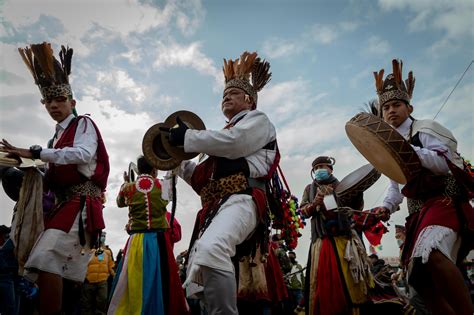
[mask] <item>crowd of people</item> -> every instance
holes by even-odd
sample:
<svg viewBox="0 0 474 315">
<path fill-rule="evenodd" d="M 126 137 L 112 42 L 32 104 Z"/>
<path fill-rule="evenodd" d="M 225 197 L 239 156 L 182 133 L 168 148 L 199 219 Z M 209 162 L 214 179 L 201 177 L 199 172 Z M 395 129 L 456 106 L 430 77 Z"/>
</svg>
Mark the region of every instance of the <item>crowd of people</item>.
<svg viewBox="0 0 474 315">
<path fill-rule="evenodd" d="M 227 122 L 222 130 L 195 130 L 177 116 L 175 126 L 161 129 L 169 146 L 182 148 L 186 153 L 200 153 L 200 160 L 185 160 L 161 179 L 157 178 L 157 166 L 143 155 L 137 158 L 138 177 L 133 181 L 127 172 L 116 198 L 117 206 L 128 208 L 129 219 L 125 227 L 129 237 L 116 259 L 105 243 L 105 223 L 102 214 L 109 171 L 109 157 L 98 127 L 89 116 L 78 115 L 69 79 L 73 49 L 62 47 L 59 62 L 54 56 L 50 44 L 42 43 L 18 50 L 40 90 L 45 109 L 57 124 L 54 135 L 45 149 L 35 144 L 28 149 L 16 147 L 3 138 L 0 149 L 9 156 L 40 160 L 48 165 L 43 169 L 35 168 L 15 176 L 18 190 L 12 229 L 2 226 L 0 249 L 0 314 L 7 314 L 226 314 L 400 314 L 431 312 L 435 314 L 473 314 L 473 307 L 466 280 L 459 267 L 472 247 L 473 215 L 471 203 L 473 179 L 457 152 L 457 141 L 449 130 L 433 121 L 414 119 L 411 101 L 415 79 L 410 71 L 407 81 L 402 80 L 402 66 L 397 60 L 393 60 L 393 72 L 384 78 L 384 70 L 375 73 L 378 102 L 374 115 L 388 124 L 410 144 L 421 163 L 417 174 L 400 190 L 400 183 L 393 180 L 382 206 L 364 211 L 363 189 L 343 199 L 335 192 L 340 181 L 333 175 L 336 159 L 328 156 L 317 156 L 310 167 L 312 180 L 305 188 L 298 211 L 301 218 L 310 220 L 311 242 L 305 269 L 297 260 L 295 253 L 282 236 L 273 230 L 272 220 L 284 210 L 282 196 L 269 192 L 269 181 L 274 181 L 280 158 L 275 127 L 266 114 L 257 109 L 258 94 L 271 79 L 270 64 L 255 53 L 244 52 L 237 60 L 224 60 L 224 87 L 221 110 Z M 401 273 L 396 273 L 377 257 L 368 255 L 361 235 L 391 217 L 406 196 L 409 211 L 401 247 Z M 191 186 L 202 201 L 188 250 L 174 258 L 173 245 L 181 236 L 179 224 L 166 208 L 173 199 L 173 185 L 175 173 Z M 33 228 L 37 213 L 41 213 L 44 227 L 37 235 L 28 232 Z M 392 285 L 403 280 L 410 298 Z M 28 248 L 25 235 L 34 240 Z"/>
</svg>

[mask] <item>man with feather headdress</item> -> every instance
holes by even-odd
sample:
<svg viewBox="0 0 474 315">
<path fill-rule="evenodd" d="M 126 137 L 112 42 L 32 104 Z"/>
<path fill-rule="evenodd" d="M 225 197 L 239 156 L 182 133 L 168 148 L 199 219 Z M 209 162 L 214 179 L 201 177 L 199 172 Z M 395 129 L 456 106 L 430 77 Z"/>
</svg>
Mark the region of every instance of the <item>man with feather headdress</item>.
<svg viewBox="0 0 474 315">
<path fill-rule="evenodd" d="M 415 82 L 412 72 L 408 74 L 408 80 L 402 81 L 402 63 L 395 59 L 392 61 L 393 73 L 383 79 L 384 69 L 374 73 L 376 89 L 379 99 L 379 115 L 394 128 L 410 143 L 420 159 L 422 168 L 419 174 L 407 183 L 400 193 L 399 183 L 392 181 L 383 205 L 388 214 L 397 211 L 404 197 L 408 197 L 408 207 L 409 215 L 406 222 L 406 238 L 402 254 L 402 262 L 408 269 L 408 281 L 425 300 L 433 314 L 472 314 L 474 310 L 460 272 L 455 263 L 461 261 L 472 247 L 474 223 L 473 210 L 468 200 L 468 194 L 473 188 L 472 178 L 463 171 L 463 162 L 457 152 L 457 142 L 451 132 L 433 120 L 416 120 L 411 115 L 414 107 L 410 104 Z"/>
<path fill-rule="evenodd" d="M 221 130 L 191 130 L 178 119 L 178 126 L 169 130 L 169 140 L 171 145 L 184 147 L 184 152 L 198 152 L 207 155 L 197 164 L 189 160 L 182 163 L 179 174 L 200 195 L 203 208 L 199 213 L 193 237 L 194 242 L 191 248 L 187 277 L 188 295 L 196 283 L 202 286 L 205 304 L 209 314 L 237 314 L 237 290 L 234 266 L 231 258 L 236 255 L 236 247 L 253 235 L 261 236 L 266 229 L 256 229 L 267 220 L 265 193 L 265 178 L 270 172 L 277 156 L 275 127 L 264 113 L 256 109 L 258 93 L 270 79 L 269 63 L 257 57 L 257 53 L 244 52 L 239 59 L 224 61 L 225 85 L 221 108 L 228 124 Z"/>
<path fill-rule="evenodd" d="M 40 291 L 40 310 L 42 314 L 55 314 L 61 312 L 62 307 L 63 279 L 82 283 L 85 277 L 90 256 L 89 246 L 97 241 L 101 230 L 105 227 L 102 215 L 103 203 L 103 193 L 106 188 L 109 171 L 109 161 L 107 152 L 99 130 L 93 121 L 88 116 L 78 116 L 75 110 L 75 102 L 69 80 L 73 50 L 62 46 L 60 53 L 60 63 L 53 55 L 53 51 L 49 42 L 18 49 L 20 54 L 39 88 L 42 97 L 41 101 L 52 118 L 57 122 L 56 131 L 47 148 L 35 145 L 27 149 L 14 147 L 7 140 L 2 140 L 0 150 L 15 155 L 26 158 L 40 159 L 48 164 L 44 180 L 44 190 L 54 193 L 54 204 L 51 209 L 45 209 L 44 230 L 39 236 L 25 265 L 25 277 L 38 283 Z"/>
</svg>

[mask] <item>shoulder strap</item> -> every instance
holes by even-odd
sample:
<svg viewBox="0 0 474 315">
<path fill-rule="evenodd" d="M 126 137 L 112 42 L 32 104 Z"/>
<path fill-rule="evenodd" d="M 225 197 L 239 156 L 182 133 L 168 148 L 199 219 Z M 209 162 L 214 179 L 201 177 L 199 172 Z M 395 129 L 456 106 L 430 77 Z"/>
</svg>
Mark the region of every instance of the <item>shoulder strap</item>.
<svg viewBox="0 0 474 315">
<path fill-rule="evenodd" d="M 265 146 L 264 148 L 270 144 L 274 144 L 272 143 L 274 142 L 275 149 L 276 151 L 274 160 L 267 174 L 267 175 L 264 176 L 259 178 L 259 179 L 264 180 L 269 180 L 271 179 L 274 172 L 278 169 L 279 169 L 280 155 L 280 154 L 277 142 L 276 139 Z"/>
</svg>

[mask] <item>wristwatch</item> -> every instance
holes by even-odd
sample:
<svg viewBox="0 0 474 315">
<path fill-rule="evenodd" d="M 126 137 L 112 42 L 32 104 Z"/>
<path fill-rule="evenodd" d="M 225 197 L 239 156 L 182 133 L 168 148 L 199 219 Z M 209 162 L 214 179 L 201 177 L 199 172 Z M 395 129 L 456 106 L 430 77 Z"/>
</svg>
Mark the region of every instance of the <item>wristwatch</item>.
<svg viewBox="0 0 474 315">
<path fill-rule="evenodd" d="M 42 147 L 39 145 L 32 145 L 29 149 L 33 157 L 33 159 L 40 159 L 40 154 L 42 150 Z"/>
</svg>

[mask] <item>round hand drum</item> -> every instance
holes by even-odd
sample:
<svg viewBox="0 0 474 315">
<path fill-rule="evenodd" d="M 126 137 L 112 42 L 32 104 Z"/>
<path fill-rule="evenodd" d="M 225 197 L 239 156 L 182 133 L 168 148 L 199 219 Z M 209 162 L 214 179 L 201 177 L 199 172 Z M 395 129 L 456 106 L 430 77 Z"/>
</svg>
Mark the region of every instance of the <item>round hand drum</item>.
<svg viewBox="0 0 474 315">
<path fill-rule="evenodd" d="M 345 204 L 350 203 L 352 199 L 372 186 L 380 177 L 381 173 L 376 170 L 371 164 L 367 164 L 352 172 L 343 178 L 336 187 L 335 190 L 336 195 L 341 202 L 341 204 Z"/>
<path fill-rule="evenodd" d="M 345 130 L 351 142 L 364 157 L 379 171 L 391 179 L 401 184 L 405 184 L 419 173 L 421 169 L 421 163 L 416 153 L 409 143 L 393 128 L 378 117 L 368 113 L 362 113 L 358 114 L 345 124 Z"/>
</svg>

